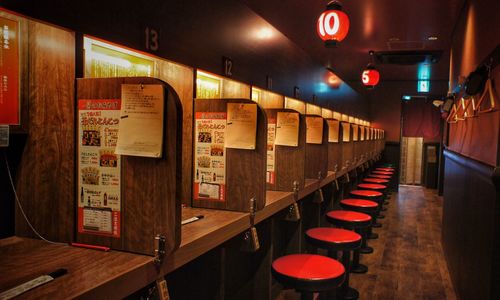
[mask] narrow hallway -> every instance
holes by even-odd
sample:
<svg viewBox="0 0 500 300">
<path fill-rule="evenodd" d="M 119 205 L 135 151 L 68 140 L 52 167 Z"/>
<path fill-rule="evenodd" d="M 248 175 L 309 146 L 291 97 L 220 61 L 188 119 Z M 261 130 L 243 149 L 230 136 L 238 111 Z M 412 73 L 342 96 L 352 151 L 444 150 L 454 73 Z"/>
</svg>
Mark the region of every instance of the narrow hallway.
<svg viewBox="0 0 500 300">
<path fill-rule="evenodd" d="M 456 299 L 443 253 L 441 242 L 441 232 L 442 198 L 438 196 L 436 191 L 417 186 L 403 186 L 399 187 L 399 193 L 393 193 L 385 212 L 385 218 L 380 220 L 384 227 L 373 230 L 380 235 L 377 240 L 369 240 L 369 245 L 374 248 L 374 254 L 362 255 L 362 262 L 368 266 L 369 270 L 367 274 L 352 274 L 351 281 L 352 287 L 358 289 L 362 299 Z"/>
</svg>

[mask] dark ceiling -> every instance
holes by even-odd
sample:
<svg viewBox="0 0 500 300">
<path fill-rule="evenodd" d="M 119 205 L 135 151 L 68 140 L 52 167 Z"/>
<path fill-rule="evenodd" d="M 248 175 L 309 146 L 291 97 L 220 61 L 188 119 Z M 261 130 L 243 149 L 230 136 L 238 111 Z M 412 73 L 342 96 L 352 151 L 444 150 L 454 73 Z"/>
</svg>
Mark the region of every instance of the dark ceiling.
<svg viewBox="0 0 500 300">
<path fill-rule="evenodd" d="M 368 50 L 380 51 L 397 50 L 444 50 L 440 62 L 431 66 L 431 80 L 448 80 L 449 52 L 453 30 L 457 19 L 465 0 L 421 0 L 417 1 L 401 0 L 342 0 L 343 8 L 350 18 L 350 28 L 348 36 L 335 48 L 325 48 L 323 43 L 316 33 L 316 20 L 325 9 L 327 1 L 315 0 L 311 1 L 299 0 L 275 1 L 263 0 L 243 0 L 249 7 L 265 19 L 311 56 L 314 60 L 331 69 L 345 81 L 353 83 L 360 80 L 360 75 L 363 69 L 370 61 Z M 378 65 L 383 80 L 416 80 L 418 66 Z M 431 36 L 435 36 L 438 40 L 432 41 L 427 39 Z"/>
</svg>

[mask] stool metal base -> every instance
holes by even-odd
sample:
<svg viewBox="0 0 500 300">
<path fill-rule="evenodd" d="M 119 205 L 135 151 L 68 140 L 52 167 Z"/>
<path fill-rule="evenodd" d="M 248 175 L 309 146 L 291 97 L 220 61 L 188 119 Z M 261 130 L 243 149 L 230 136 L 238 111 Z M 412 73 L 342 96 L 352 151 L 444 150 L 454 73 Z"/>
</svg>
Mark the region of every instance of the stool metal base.
<svg viewBox="0 0 500 300">
<path fill-rule="evenodd" d="M 352 265 L 350 271 L 351 273 L 355 273 L 359 274 L 366 273 L 368 271 L 368 267 L 365 265 L 360 263 L 356 265 Z"/>
<path fill-rule="evenodd" d="M 371 239 L 378 239 L 379 235 L 376 233 L 372 233 L 374 232 L 370 233 L 368 237 L 366 238 Z"/>
<path fill-rule="evenodd" d="M 349 286 L 345 292 L 341 290 L 339 291 L 338 292 L 336 299 L 341 300 L 355 300 L 359 298 L 359 292 L 355 289 L 350 287 Z"/>
<path fill-rule="evenodd" d="M 378 223 L 375 223 L 373 224 L 372 225 L 373 228 L 378 228 L 382 227 L 382 224 Z"/>
<path fill-rule="evenodd" d="M 379 214 L 377 217 L 377 219 L 384 219 L 385 217 L 385 215 Z"/>
<path fill-rule="evenodd" d="M 364 247 L 359 249 L 360 253 L 365 254 L 370 254 L 374 252 L 372 251 L 374 251 L 372 247 L 368 246 Z"/>
</svg>

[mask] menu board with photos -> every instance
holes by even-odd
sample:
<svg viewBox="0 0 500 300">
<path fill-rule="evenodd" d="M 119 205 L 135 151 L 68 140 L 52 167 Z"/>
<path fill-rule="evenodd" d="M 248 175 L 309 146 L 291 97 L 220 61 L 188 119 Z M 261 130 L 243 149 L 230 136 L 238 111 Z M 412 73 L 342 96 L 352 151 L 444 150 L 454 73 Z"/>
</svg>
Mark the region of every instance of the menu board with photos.
<svg viewBox="0 0 500 300">
<path fill-rule="evenodd" d="M 299 113 L 293 112 L 277 112 L 277 121 L 276 130 L 275 145 L 290 146 L 297 147 L 299 140 L 299 128 L 300 122 Z"/>
<path fill-rule="evenodd" d="M 20 108 L 19 85 L 20 76 L 19 55 L 19 24 L 17 21 L 4 17 L 0 16 L 0 87 L 0 124 L 13 125 L 20 125 Z"/>
<path fill-rule="evenodd" d="M 266 171 L 266 183 L 273 184 L 276 182 L 275 173 L 275 167 L 276 151 L 275 147 L 276 131 L 276 118 L 268 118 L 267 145 L 267 155 L 266 164 L 267 164 Z"/>
<path fill-rule="evenodd" d="M 319 117 L 307 116 L 306 119 L 306 143 L 311 144 L 322 144 L 323 140 L 323 118 Z"/>
<path fill-rule="evenodd" d="M 194 200 L 204 200 L 225 201 L 226 169 L 226 151 L 224 146 L 226 133 L 226 112 L 196 112 L 195 117 L 195 134 L 194 157 L 194 181 L 194 194 L 193 196 Z"/>
<path fill-rule="evenodd" d="M 339 122 L 338 120 L 330 119 L 326 121 L 328 122 L 327 123 L 329 128 L 328 137 L 328 142 L 333 143 L 338 143 L 339 141 Z"/>
<path fill-rule="evenodd" d="M 120 238 L 121 197 L 120 193 L 121 181 L 121 160 L 120 155 L 114 153 L 117 143 L 121 103 L 121 99 L 79 99 L 78 104 L 78 126 L 79 130 L 78 155 L 78 208 L 77 213 L 78 217 L 77 232 Z"/>
<path fill-rule="evenodd" d="M 343 133 L 343 137 L 342 141 L 345 142 L 349 142 L 350 140 L 350 130 L 351 128 L 350 123 L 346 122 L 341 122 Z"/>
</svg>

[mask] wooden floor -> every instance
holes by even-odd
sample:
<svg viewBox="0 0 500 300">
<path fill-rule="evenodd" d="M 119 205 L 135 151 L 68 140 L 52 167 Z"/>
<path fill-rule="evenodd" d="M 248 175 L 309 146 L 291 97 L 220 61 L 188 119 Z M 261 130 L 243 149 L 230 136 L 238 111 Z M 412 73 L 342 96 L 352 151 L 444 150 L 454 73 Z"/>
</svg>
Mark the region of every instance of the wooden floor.
<svg viewBox="0 0 500 300">
<path fill-rule="evenodd" d="M 359 291 L 362 299 L 456 299 L 444 257 L 441 242 L 441 230 L 442 198 L 437 195 L 436 191 L 414 186 L 400 186 L 399 194 L 393 194 L 385 213 L 386 218 L 379 221 L 384 226 L 375 230 L 379 235 L 378 239 L 369 241 L 369 245 L 375 249 L 373 254 L 362 255 L 362 262 L 368 266 L 369 270 L 367 274 L 352 274 L 351 285 Z"/>
<path fill-rule="evenodd" d="M 438 196 L 435 190 L 431 190 L 416 186 L 400 186 L 399 194 L 393 194 L 387 209 L 384 213 L 387 218 L 380 220 L 384 227 L 373 230 L 379 234 L 379 238 L 375 240 L 369 240 L 369 245 L 374 248 L 374 253 L 362 255 L 361 262 L 367 265 L 369 269 L 367 274 L 351 274 L 351 286 L 357 289 L 360 293 L 360 300 L 378 299 L 382 300 L 397 299 L 411 300 L 416 299 L 456 299 L 444 257 L 441 242 L 441 230 L 442 198 Z M 299 299 L 297 294 L 288 290 L 282 293 L 278 299 Z"/>
</svg>

